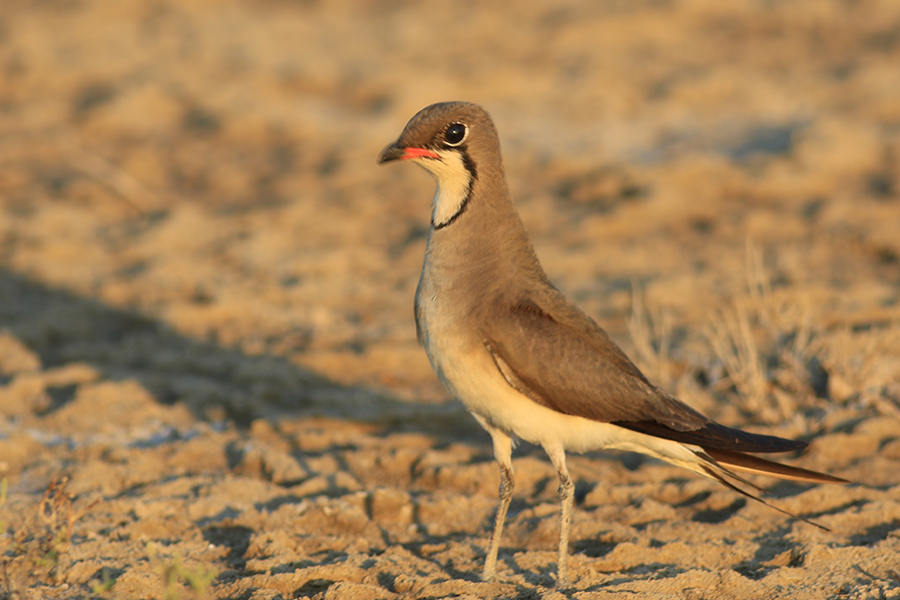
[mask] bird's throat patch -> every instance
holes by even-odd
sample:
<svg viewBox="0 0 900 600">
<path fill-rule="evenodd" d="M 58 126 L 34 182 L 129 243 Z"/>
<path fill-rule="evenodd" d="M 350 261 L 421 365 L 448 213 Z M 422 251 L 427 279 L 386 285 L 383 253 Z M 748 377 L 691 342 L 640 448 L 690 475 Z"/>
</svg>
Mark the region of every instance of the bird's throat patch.
<svg viewBox="0 0 900 600">
<path fill-rule="evenodd" d="M 453 222 L 465 211 L 471 195 L 473 180 L 473 175 L 467 167 L 461 153 L 457 151 L 437 151 L 442 156 L 440 160 L 417 161 L 425 168 L 432 173 L 438 183 L 433 202 L 432 225 L 436 230 L 448 226 Z"/>
</svg>

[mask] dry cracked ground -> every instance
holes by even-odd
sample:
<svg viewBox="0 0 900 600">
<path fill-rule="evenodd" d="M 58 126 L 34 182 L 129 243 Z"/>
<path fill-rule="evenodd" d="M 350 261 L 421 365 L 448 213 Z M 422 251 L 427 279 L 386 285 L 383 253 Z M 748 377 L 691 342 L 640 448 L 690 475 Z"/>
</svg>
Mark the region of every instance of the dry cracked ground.
<svg viewBox="0 0 900 600">
<path fill-rule="evenodd" d="M 900 599 L 900 4 L 892 0 L 518 2 L 419 2 L 368 0 L 4 0 L 0 5 L 0 598 L 190 598 L 279 599 L 495 598 Z M 851 485 L 813 486 L 760 479 L 772 503 L 831 529 L 818 530 L 669 465 L 631 454 L 601 452 L 569 459 L 576 487 L 571 590 L 555 591 L 556 475 L 542 453 L 523 444 L 513 455 L 518 485 L 501 551 L 498 583 L 479 581 L 499 480 L 486 433 L 440 388 L 416 340 L 411 307 L 424 247 L 434 183 L 413 167 L 378 169 L 374 159 L 414 112 L 433 101 L 472 100 L 490 109 L 500 130 L 510 187 L 548 274 L 619 342 L 652 379 L 725 425 L 811 441 L 807 451 L 784 461 L 850 479 Z"/>
</svg>

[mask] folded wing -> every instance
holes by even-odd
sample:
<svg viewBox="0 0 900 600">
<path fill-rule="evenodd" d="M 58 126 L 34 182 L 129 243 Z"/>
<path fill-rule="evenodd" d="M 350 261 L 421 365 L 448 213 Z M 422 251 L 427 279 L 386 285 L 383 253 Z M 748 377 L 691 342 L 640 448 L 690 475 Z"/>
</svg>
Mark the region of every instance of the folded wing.
<svg viewBox="0 0 900 600">
<path fill-rule="evenodd" d="M 807 443 L 744 432 L 714 422 L 649 382 L 639 370 L 596 323 L 560 296 L 538 302 L 530 298 L 518 301 L 514 306 L 499 310 L 488 319 L 485 344 L 509 384 L 539 404 L 561 413 L 614 424 L 631 430 L 712 450 L 736 452 L 781 452 L 803 449 Z"/>
</svg>

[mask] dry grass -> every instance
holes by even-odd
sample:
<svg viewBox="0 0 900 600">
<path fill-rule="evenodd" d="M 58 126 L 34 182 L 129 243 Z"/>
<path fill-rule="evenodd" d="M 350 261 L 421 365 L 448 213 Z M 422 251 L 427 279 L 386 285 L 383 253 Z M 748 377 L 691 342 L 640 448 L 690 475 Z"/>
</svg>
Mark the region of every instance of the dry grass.
<svg viewBox="0 0 900 600">
<path fill-rule="evenodd" d="M 73 507 L 74 496 L 65 489 L 69 478 L 63 477 L 51 482 L 41 498 L 36 511 L 13 533 L 4 546 L 0 546 L 4 551 L 0 559 L 0 565 L 6 592 L 1 598 L 30 597 L 24 593 L 30 581 L 45 579 L 56 582 L 61 578 L 57 570 L 61 556 L 69 549 L 74 523 L 97 503 L 92 503 L 77 512 Z M 0 506 L 6 502 L 4 493 Z"/>
<path fill-rule="evenodd" d="M 773 293 L 770 278 L 763 264 L 761 252 L 748 243 L 746 251 L 746 286 L 743 294 L 726 306 L 716 310 L 704 333 L 713 352 L 727 375 L 715 385 L 719 391 L 735 388 L 741 400 L 741 409 L 769 423 L 779 423 L 790 419 L 817 404 L 817 392 L 813 378 L 821 362 L 822 347 L 808 309 L 791 299 L 780 298 Z"/>
<path fill-rule="evenodd" d="M 644 307 L 643 294 L 637 283 L 632 283 L 632 312 L 628 326 L 635 353 L 634 358 L 651 380 L 665 388 L 671 388 L 674 383 L 674 371 L 671 359 L 673 318 L 670 312 L 662 310 L 653 315 Z"/>
<path fill-rule="evenodd" d="M 714 311 L 703 333 L 711 352 L 711 359 L 705 370 L 713 373 L 711 391 L 721 393 L 734 390 L 739 397 L 740 410 L 769 423 L 780 423 L 794 418 L 817 404 L 822 391 L 813 380 L 824 364 L 824 347 L 807 309 L 790 299 L 779 298 L 772 290 L 770 278 L 763 265 L 761 254 L 757 249 L 748 244 L 746 256 L 746 285 L 741 294 Z M 634 285 L 632 297 L 632 314 L 629 325 L 636 361 L 652 380 L 668 390 L 682 384 L 678 375 L 687 371 L 678 368 L 672 357 L 673 316 L 664 309 L 653 314 L 644 307 L 641 289 Z"/>
<path fill-rule="evenodd" d="M 100 501 L 91 502 L 79 509 L 75 508 L 76 497 L 67 491 L 68 477 L 63 477 L 50 482 L 35 510 L 7 535 L 0 537 L 0 600 L 36 597 L 37 590 L 46 585 L 55 586 L 66 580 L 66 566 L 72 563 L 64 556 L 70 549 L 74 525 Z M 206 565 L 184 560 L 179 554 L 166 554 L 153 541 L 146 544 L 146 559 L 161 581 L 161 597 L 165 600 L 182 600 L 206 598 L 218 571 Z M 91 597 L 110 598 L 131 598 L 130 594 L 116 590 L 116 582 L 105 568 L 100 579 L 90 583 Z M 0 480 L 0 510 L 6 505 L 6 479 Z M 0 521 L 0 527 L 5 532 L 7 523 Z"/>
<path fill-rule="evenodd" d="M 834 405 L 871 407 L 883 415 L 900 417 L 900 322 L 872 323 L 854 329 L 846 325 L 833 329 L 815 325 L 807 307 L 774 294 L 759 251 L 748 244 L 746 294 L 735 299 L 730 306 L 718 310 L 704 334 L 727 374 L 718 384 L 719 389 L 734 387 L 742 399 L 744 411 L 760 415 L 765 422 L 773 423 L 791 419 L 826 401 Z"/>
<path fill-rule="evenodd" d="M 900 417 L 900 334 L 900 322 L 891 322 L 887 326 L 854 332 L 850 327 L 844 326 L 831 333 L 823 344 L 822 361 L 829 374 L 829 396 L 842 403 L 857 402 L 863 406 L 875 408 L 880 414 Z"/>
</svg>

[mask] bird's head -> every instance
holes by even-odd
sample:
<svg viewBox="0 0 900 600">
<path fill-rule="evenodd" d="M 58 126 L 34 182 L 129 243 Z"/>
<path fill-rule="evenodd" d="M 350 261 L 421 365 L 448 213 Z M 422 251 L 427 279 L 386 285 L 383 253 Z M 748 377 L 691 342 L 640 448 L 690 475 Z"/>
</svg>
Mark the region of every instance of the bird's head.
<svg viewBox="0 0 900 600">
<path fill-rule="evenodd" d="M 379 164 L 397 160 L 411 160 L 434 175 L 437 183 L 432 220 L 433 228 L 438 229 L 451 224 L 466 210 L 476 182 L 485 174 L 496 174 L 502 181 L 502 171 L 498 138 L 495 127 L 486 111 L 477 105 L 465 102 L 449 102 L 434 104 L 423 109 L 408 122 L 398 139 L 383 150 L 378 159 Z"/>
</svg>

